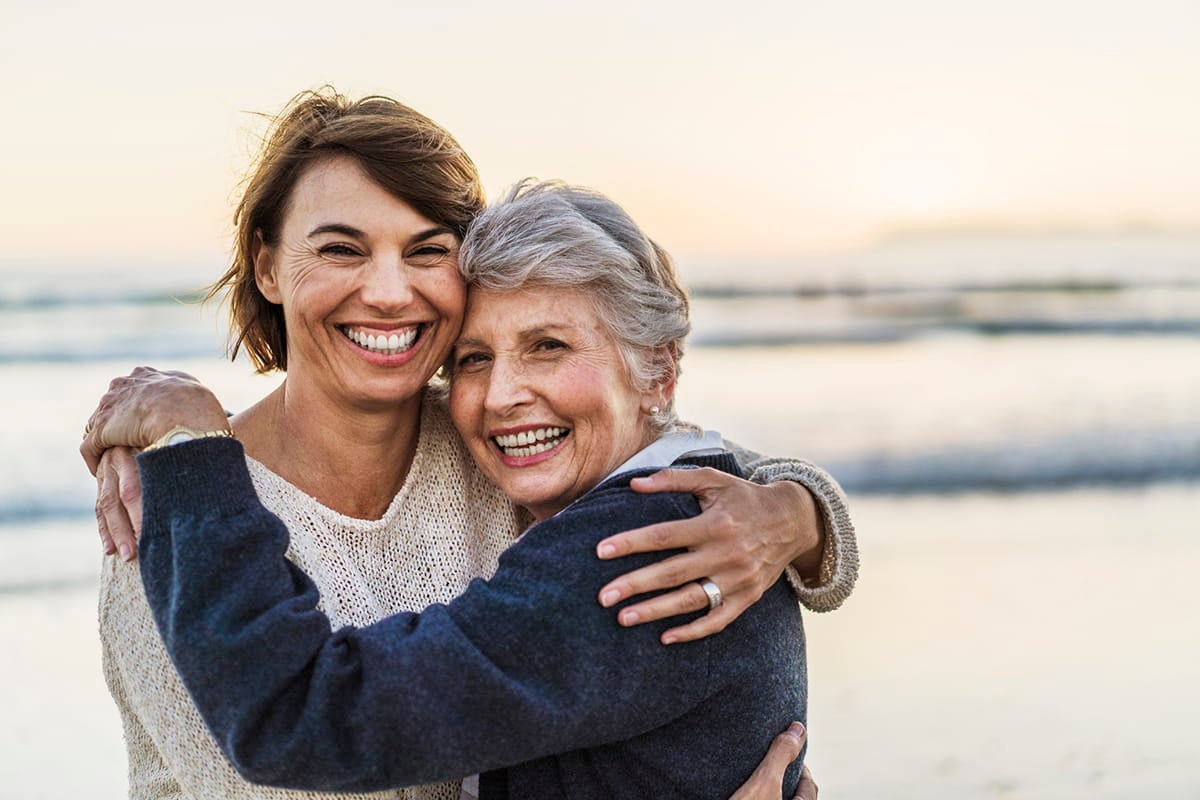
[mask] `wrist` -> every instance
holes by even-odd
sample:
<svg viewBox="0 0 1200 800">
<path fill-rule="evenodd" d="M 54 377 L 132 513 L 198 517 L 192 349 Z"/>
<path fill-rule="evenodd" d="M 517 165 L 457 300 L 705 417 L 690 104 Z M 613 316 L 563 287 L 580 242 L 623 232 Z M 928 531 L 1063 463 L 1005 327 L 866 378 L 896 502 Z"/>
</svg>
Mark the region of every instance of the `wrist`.
<svg viewBox="0 0 1200 800">
<path fill-rule="evenodd" d="M 771 488 L 782 497 L 788 511 L 788 517 L 793 521 L 795 536 L 795 545 L 790 563 L 799 573 L 801 577 L 807 580 L 817 578 L 825 547 L 825 534 L 815 498 L 805 486 L 790 480 L 782 480 L 770 484 Z"/>
<path fill-rule="evenodd" d="M 228 416 L 215 396 L 205 392 L 207 402 L 200 402 L 198 397 L 195 401 L 190 396 L 181 401 L 156 403 L 147 415 L 150 421 L 143 429 L 147 439 L 141 443 L 145 447 L 149 447 L 177 428 L 182 428 L 199 432 L 206 432 L 230 429 Z"/>
<path fill-rule="evenodd" d="M 180 425 L 173 428 L 162 435 L 145 448 L 142 452 L 149 452 L 163 447 L 167 447 L 199 439 L 219 437 L 235 438 L 234 433 L 227 425 L 218 428 L 208 429 L 199 429 Z"/>
</svg>

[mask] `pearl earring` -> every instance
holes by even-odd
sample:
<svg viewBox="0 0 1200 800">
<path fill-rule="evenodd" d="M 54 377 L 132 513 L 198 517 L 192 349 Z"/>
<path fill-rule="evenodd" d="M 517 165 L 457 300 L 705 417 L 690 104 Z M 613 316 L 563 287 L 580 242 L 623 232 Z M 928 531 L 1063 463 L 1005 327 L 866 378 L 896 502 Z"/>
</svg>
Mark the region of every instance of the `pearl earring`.
<svg viewBox="0 0 1200 800">
<path fill-rule="evenodd" d="M 652 405 L 649 410 L 651 415 L 655 415 L 659 414 L 661 410 L 659 406 L 655 405 Z"/>
</svg>

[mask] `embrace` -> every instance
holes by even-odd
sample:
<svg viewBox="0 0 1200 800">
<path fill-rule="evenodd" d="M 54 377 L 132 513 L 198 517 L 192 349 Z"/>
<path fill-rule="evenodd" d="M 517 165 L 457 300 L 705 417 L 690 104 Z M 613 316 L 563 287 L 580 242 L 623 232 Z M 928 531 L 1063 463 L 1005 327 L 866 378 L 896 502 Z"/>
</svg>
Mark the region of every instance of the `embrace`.
<svg viewBox="0 0 1200 800">
<path fill-rule="evenodd" d="M 807 714 L 807 675 L 800 607 L 832 611 L 850 593 L 857 573 L 856 541 L 840 490 L 827 474 L 806 462 L 761 458 L 677 417 L 674 401 L 690 307 L 669 257 L 617 204 L 595 191 L 556 182 L 522 182 L 486 209 L 474 165 L 445 129 L 394 100 L 302 94 L 278 117 L 238 205 L 233 265 L 212 291 L 228 291 L 235 341 L 262 371 L 287 370 L 280 388 L 230 420 L 216 396 L 188 376 L 141 368 L 113 382 L 88 424 L 82 452 L 100 482 L 100 533 L 109 552 L 102 573 L 101 624 L 106 679 L 123 716 L 133 798 L 294 798 L 322 792 L 377 792 L 396 798 L 583 798 L 816 797 L 797 757 L 803 738 L 776 736 Z"/>
</svg>

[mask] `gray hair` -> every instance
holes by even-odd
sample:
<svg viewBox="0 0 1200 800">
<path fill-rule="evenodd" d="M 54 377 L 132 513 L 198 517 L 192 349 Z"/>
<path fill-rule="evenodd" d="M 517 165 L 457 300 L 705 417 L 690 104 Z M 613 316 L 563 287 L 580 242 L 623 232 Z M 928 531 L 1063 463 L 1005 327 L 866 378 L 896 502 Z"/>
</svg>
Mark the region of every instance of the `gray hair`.
<svg viewBox="0 0 1200 800">
<path fill-rule="evenodd" d="M 689 302 L 668 253 L 647 237 L 620 206 L 597 191 L 556 181 L 536 182 L 528 178 L 509 189 L 501 199 L 478 214 L 470 226 L 460 249 L 459 269 L 468 285 L 503 291 L 539 286 L 584 288 L 589 293 L 602 322 L 616 343 L 630 381 L 642 392 L 661 380 L 678 375 L 683 341 L 690 330 Z M 656 434 L 680 425 L 672 400 L 649 421 Z"/>
</svg>

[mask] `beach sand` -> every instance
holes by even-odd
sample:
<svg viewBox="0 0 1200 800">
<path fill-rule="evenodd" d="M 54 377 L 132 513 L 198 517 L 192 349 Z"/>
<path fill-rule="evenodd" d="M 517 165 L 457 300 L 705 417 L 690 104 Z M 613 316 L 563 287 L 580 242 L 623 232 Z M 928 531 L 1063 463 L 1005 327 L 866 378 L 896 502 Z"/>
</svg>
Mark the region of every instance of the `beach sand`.
<svg viewBox="0 0 1200 800">
<path fill-rule="evenodd" d="M 1121 490 L 1095 489 L 1039 494 L 853 499 L 865 564 L 859 586 L 845 608 L 829 615 L 807 615 L 811 694 L 809 759 L 827 800 L 1003 798 L 1200 798 L 1200 738 L 1191 724 L 1200 714 L 1200 594 L 1193 589 L 1200 572 L 1200 540 L 1196 518 L 1200 485 Z M 0 624 L 7 644 L 0 663 L 0 799 L 124 797 L 125 769 L 119 721 L 100 676 L 94 586 L 86 580 L 60 589 L 0 593 Z M 82 548 L 93 546 L 91 529 L 82 526 L 68 537 Z"/>
<path fill-rule="evenodd" d="M 1092 490 L 1026 495 L 857 500 L 854 507 L 862 536 L 864 570 L 855 596 L 838 613 L 808 617 L 810 676 L 810 763 L 832 798 L 1200 798 L 1200 738 L 1192 724 L 1200 714 L 1200 595 L 1194 589 L 1200 567 L 1199 487 L 1192 485 L 1121 491 Z"/>
</svg>

